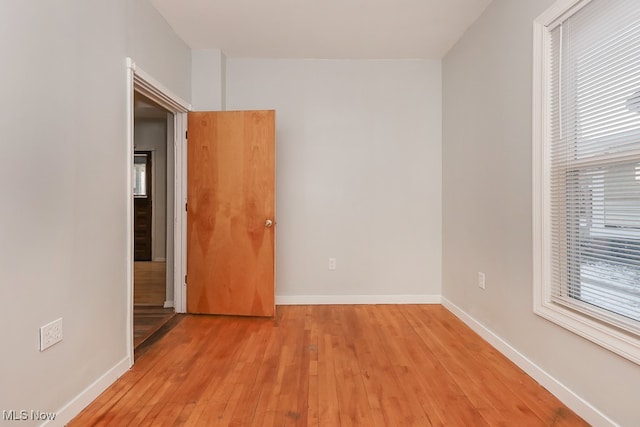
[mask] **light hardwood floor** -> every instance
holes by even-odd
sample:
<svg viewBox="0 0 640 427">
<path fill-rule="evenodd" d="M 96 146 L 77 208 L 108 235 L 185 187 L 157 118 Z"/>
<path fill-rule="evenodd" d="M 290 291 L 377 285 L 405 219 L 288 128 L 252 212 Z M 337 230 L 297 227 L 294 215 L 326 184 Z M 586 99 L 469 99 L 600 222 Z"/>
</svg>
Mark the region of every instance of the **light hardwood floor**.
<svg viewBox="0 0 640 427">
<path fill-rule="evenodd" d="M 172 318 L 175 311 L 171 308 L 164 308 L 164 304 L 166 296 L 166 262 L 134 262 L 134 347 L 137 347 L 150 337 Z"/>
<path fill-rule="evenodd" d="M 166 262 L 138 261 L 134 263 L 134 305 L 141 306 L 163 306 L 165 301 L 166 291 Z"/>
<path fill-rule="evenodd" d="M 441 425 L 464 426 L 583 426 L 587 424 L 440 305 L 364 306 L 280 306 L 275 319 L 241 318 L 214 316 L 187 316 L 137 360 L 135 366 L 80 414 L 70 426 L 174 425 L 179 426 L 270 426 L 274 425 L 319 426 L 422 426 Z"/>
</svg>

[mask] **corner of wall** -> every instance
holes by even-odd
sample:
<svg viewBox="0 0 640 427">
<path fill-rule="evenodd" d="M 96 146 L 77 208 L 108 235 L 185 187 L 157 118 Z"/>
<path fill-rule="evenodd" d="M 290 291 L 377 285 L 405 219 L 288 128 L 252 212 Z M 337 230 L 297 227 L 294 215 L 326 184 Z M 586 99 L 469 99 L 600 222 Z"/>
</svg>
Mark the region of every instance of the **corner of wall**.
<svg viewBox="0 0 640 427">
<path fill-rule="evenodd" d="M 443 296 L 441 304 L 506 357 L 514 363 L 580 416 L 592 425 L 603 426 L 616 426 L 616 423 L 584 399 L 532 361 L 502 338 L 449 300 Z"/>
</svg>

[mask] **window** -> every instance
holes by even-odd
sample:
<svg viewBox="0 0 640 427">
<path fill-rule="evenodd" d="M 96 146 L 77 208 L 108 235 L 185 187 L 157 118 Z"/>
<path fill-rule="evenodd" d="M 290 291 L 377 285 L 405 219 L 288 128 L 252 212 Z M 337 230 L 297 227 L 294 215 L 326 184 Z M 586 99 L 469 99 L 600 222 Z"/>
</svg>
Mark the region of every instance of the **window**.
<svg viewBox="0 0 640 427">
<path fill-rule="evenodd" d="M 147 161 L 148 155 L 143 153 L 136 153 L 134 156 L 133 181 L 134 185 L 134 197 L 143 197 L 143 198 L 148 196 L 147 185 Z"/>
<path fill-rule="evenodd" d="M 535 21 L 534 28 L 534 121 L 533 125 L 534 165 L 534 312 L 640 364 L 640 54 L 640 3 L 636 0 L 560 0 Z"/>
</svg>

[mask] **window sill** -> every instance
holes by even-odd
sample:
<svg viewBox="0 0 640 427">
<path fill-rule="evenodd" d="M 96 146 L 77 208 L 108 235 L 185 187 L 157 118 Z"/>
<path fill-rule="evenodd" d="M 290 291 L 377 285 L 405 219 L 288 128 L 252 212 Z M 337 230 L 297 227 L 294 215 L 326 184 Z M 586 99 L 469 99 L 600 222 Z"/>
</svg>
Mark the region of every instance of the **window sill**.
<svg viewBox="0 0 640 427">
<path fill-rule="evenodd" d="M 557 303 L 537 301 L 534 307 L 534 312 L 540 316 L 621 356 L 635 363 L 640 365 L 640 338 L 630 333 L 618 329 L 567 308 Z"/>
</svg>

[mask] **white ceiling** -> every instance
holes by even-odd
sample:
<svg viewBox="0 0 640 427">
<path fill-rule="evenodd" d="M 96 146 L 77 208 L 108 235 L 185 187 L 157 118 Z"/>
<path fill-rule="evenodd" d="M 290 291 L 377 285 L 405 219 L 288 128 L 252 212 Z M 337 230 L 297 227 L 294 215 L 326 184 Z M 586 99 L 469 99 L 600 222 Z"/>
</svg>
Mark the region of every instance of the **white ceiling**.
<svg viewBox="0 0 640 427">
<path fill-rule="evenodd" d="M 193 49 L 221 49 L 228 57 L 311 58 L 334 59 L 343 58 L 366 59 L 423 58 L 440 59 L 448 51 L 492 0 L 180 0 L 150 0 L 180 37 Z"/>
</svg>

